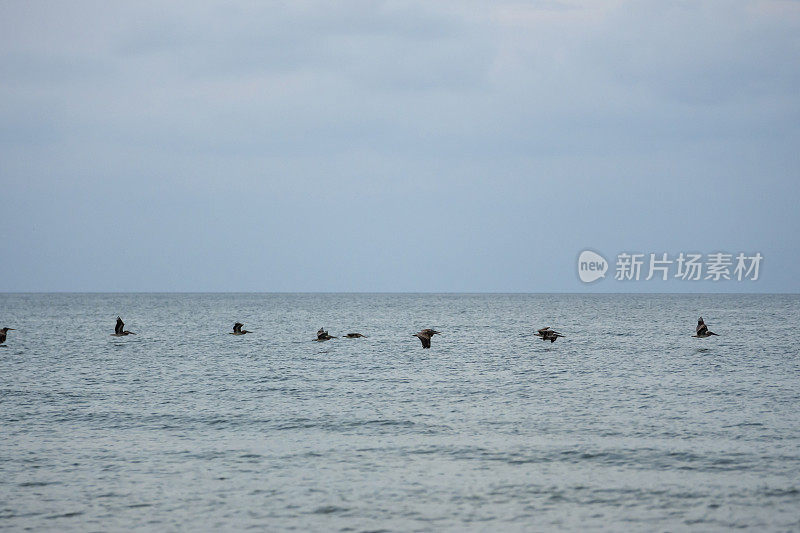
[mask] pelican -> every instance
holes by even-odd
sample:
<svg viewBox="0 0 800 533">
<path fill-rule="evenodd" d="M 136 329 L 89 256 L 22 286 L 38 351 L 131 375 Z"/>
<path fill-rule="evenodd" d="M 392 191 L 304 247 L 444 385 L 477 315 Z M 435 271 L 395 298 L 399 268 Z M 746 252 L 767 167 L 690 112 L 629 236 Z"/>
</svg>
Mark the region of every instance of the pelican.
<svg viewBox="0 0 800 533">
<path fill-rule="evenodd" d="M 699 317 L 696 329 L 696 334 L 691 337 L 700 338 L 706 338 L 712 336 L 719 336 L 719 335 L 708 330 L 708 328 L 704 322 L 703 317 Z"/>
<path fill-rule="evenodd" d="M 135 333 L 125 330 L 124 329 L 124 323 L 118 315 L 115 328 L 115 333 L 110 335 L 117 337 L 131 335 L 135 335 Z"/>
<path fill-rule="evenodd" d="M 233 327 L 233 331 L 229 334 L 236 335 L 243 335 L 251 332 L 247 330 L 242 330 L 243 324 L 239 322 L 236 322 Z"/>
<path fill-rule="evenodd" d="M 320 328 L 317 333 L 317 338 L 313 340 L 320 342 L 321 342 L 329 340 L 333 338 L 338 338 L 334 336 L 330 336 L 328 332 L 323 329 L 325 328 Z"/>
<path fill-rule="evenodd" d="M 347 338 L 366 338 L 366 336 L 362 334 L 358 333 L 349 333 L 344 336 Z"/>
<path fill-rule="evenodd" d="M 419 332 L 412 335 L 420 339 L 421 342 L 424 349 L 429 349 L 431 345 L 431 339 L 433 335 L 441 333 L 432 329 L 424 329 Z"/>
<path fill-rule="evenodd" d="M 555 342 L 559 337 L 566 337 L 553 329 L 552 331 L 549 327 L 545 327 L 538 330 L 534 335 L 540 337 L 543 341 L 550 340 L 551 343 Z"/>
<path fill-rule="evenodd" d="M 11 330 L 15 330 L 15 328 L 3 327 L 0 331 L 0 346 L 5 346 L 4 342 L 5 343 L 7 335 L 7 332 Z"/>
</svg>

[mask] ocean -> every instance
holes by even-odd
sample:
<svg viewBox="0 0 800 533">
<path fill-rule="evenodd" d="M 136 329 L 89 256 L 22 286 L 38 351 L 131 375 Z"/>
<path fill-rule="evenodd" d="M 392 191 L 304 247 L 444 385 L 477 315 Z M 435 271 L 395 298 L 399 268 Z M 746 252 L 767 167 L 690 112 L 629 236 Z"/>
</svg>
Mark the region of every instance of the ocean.
<svg viewBox="0 0 800 533">
<path fill-rule="evenodd" d="M 0 294 L 0 326 L 13 327 L 0 354 L 0 529 L 54 531 L 298 530 L 303 531 L 534 531 L 567 530 L 660 531 L 750 529 L 781 531 L 800 530 L 800 295 L 310 294 Z M 335 336 L 358 331 L 368 338 L 312 342 L 321 326 Z M 428 326 L 441 332 L 426 351 L 412 334 Z M 554 343 L 540 341 L 532 332 L 549 325 L 567 336 Z M 719 337 L 691 338 L 699 315 Z M 111 337 L 118 314 L 135 336 Z M 228 335 L 237 320 L 254 333 L 243 336 Z"/>
</svg>

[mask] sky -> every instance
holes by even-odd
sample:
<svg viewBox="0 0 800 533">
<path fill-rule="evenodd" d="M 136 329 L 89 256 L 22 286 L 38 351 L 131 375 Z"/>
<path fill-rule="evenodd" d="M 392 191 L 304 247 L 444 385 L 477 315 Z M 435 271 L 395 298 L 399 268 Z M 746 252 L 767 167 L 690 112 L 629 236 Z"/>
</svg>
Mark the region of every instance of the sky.
<svg viewBox="0 0 800 533">
<path fill-rule="evenodd" d="M 536 292 L 800 292 L 800 2 L 789 0 L 738 1 L 342 2 L 153 2 L 4 1 L 0 10 L 0 291 Z M 707 280 L 614 280 L 615 261 L 622 252 L 676 256 L 682 252 L 763 255 L 758 280 Z M 577 258 L 584 249 L 599 252 L 610 264 L 606 277 L 589 284 L 578 279 Z"/>
</svg>

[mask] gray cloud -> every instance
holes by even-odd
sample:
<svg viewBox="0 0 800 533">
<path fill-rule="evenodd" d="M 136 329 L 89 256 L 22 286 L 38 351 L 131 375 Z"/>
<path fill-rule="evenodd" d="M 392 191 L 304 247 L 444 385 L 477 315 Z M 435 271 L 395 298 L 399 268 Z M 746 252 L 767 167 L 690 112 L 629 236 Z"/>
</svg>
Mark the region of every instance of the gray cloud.
<svg viewBox="0 0 800 533">
<path fill-rule="evenodd" d="M 97 4 L 74 3 L 0 5 L 0 183 L 4 187 L 0 224 L 14 253 L 0 264 L 0 290 L 579 290 L 572 265 L 579 249 L 665 251 L 685 249 L 761 250 L 780 268 L 757 289 L 798 291 L 800 284 L 787 273 L 800 257 L 797 236 L 786 230 L 800 223 L 792 199 L 797 197 L 799 13 L 795 4 L 778 2 L 705 3 L 658 2 L 422 3 L 362 2 L 335 4 L 309 2 L 212 4 L 176 3 Z M 315 244 L 321 238 L 332 243 L 321 251 Z"/>
</svg>

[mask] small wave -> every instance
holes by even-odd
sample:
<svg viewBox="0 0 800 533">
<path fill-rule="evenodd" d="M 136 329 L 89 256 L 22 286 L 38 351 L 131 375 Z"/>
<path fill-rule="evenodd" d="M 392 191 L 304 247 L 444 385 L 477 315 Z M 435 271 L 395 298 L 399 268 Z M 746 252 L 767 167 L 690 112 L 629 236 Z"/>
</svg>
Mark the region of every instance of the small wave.
<svg viewBox="0 0 800 533">
<path fill-rule="evenodd" d="M 790 487 L 786 488 L 766 488 L 759 491 L 759 494 L 768 497 L 775 497 L 796 496 L 800 495 L 800 490 L 795 487 Z"/>
<path fill-rule="evenodd" d="M 728 425 L 721 426 L 725 428 L 750 427 L 765 427 L 765 424 L 758 422 L 744 422 L 736 424 Z"/>
<path fill-rule="evenodd" d="M 371 427 L 392 429 L 393 428 L 417 428 L 421 430 L 432 430 L 429 426 L 408 420 L 398 420 L 382 419 L 341 421 L 323 420 L 297 419 L 297 420 L 284 423 L 276 426 L 276 430 L 318 429 L 335 432 L 348 431 Z"/>
<path fill-rule="evenodd" d="M 69 518 L 79 516 L 84 514 L 84 511 L 76 511 L 72 512 L 69 512 L 61 514 L 47 516 L 46 519 L 50 519 Z"/>
<path fill-rule="evenodd" d="M 326 505 L 317 508 L 312 511 L 312 514 L 330 514 L 344 512 L 348 510 L 347 508 L 330 505 Z"/>
<path fill-rule="evenodd" d="M 30 481 L 28 482 L 22 482 L 17 485 L 20 487 L 42 487 L 50 485 L 57 485 L 62 483 L 59 481 Z"/>
</svg>

